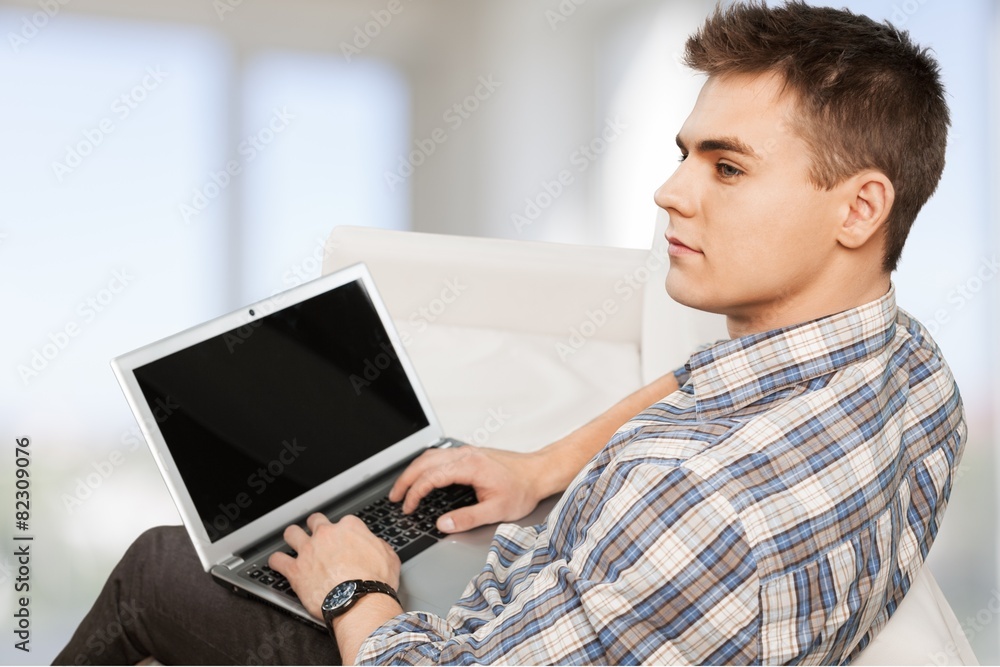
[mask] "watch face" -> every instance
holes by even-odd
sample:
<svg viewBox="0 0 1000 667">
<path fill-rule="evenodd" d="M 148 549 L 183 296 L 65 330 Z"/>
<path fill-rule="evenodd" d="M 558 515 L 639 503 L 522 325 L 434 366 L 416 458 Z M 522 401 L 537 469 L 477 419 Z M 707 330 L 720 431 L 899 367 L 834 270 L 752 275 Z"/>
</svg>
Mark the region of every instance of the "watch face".
<svg viewBox="0 0 1000 667">
<path fill-rule="evenodd" d="M 357 583 L 354 581 L 349 581 L 341 584 L 334 588 L 323 605 L 324 609 L 333 610 L 339 608 L 350 601 L 353 597 L 357 589 Z"/>
</svg>

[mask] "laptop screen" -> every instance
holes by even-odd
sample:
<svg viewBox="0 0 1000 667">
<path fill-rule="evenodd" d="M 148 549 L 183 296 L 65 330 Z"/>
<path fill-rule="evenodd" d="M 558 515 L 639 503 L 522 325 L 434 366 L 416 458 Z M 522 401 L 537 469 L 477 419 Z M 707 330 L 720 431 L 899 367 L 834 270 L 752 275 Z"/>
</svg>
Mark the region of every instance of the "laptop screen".
<svg viewBox="0 0 1000 667">
<path fill-rule="evenodd" d="M 429 425 L 428 421 L 361 279 L 356 280 L 134 369 L 134 374 L 212 543 Z"/>
</svg>

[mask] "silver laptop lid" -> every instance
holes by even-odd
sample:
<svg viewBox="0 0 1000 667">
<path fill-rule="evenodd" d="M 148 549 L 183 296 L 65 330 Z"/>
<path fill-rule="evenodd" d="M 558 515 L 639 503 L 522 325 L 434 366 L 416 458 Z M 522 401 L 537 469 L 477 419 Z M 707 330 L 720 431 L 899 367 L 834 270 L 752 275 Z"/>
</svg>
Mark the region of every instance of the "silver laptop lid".
<svg viewBox="0 0 1000 667">
<path fill-rule="evenodd" d="M 441 439 L 440 426 L 365 264 L 357 264 L 113 359 L 112 366 L 206 570 L 261 539 L 279 531 L 312 510 L 344 494 Z"/>
</svg>

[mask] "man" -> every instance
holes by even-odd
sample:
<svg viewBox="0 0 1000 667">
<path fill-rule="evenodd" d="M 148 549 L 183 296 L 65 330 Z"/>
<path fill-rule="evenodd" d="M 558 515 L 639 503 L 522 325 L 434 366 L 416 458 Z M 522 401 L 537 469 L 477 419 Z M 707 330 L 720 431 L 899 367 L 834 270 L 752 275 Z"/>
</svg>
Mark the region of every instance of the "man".
<svg viewBox="0 0 1000 667">
<path fill-rule="evenodd" d="M 468 448 L 428 452 L 407 468 L 389 495 L 409 512 L 430 489 L 458 482 L 474 485 L 479 503 L 442 516 L 438 527 L 448 532 L 519 518 L 552 492 L 566 491 L 544 525 L 528 528 L 500 525 L 485 567 L 446 618 L 404 611 L 386 589 L 362 596 L 344 613 L 328 615 L 343 659 L 377 663 L 837 663 L 849 660 L 866 646 L 893 613 L 922 564 L 939 526 L 966 437 L 961 401 L 952 376 L 924 327 L 896 307 L 891 277 L 914 217 L 934 190 L 943 168 L 948 116 L 935 62 L 896 29 L 847 12 L 792 3 L 774 9 L 749 3 L 718 10 L 686 44 L 686 62 L 709 77 L 677 140 L 683 162 L 654 198 L 670 214 L 668 293 L 680 303 L 726 316 L 731 339 L 697 352 L 684 367 L 637 392 L 585 427 L 532 455 Z M 146 653 L 205 662 L 243 659 L 237 647 L 273 622 L 273 612 L 208 595 L 208 610 L 184 610 L 186 589 L 177 563 L 196 571 L 177 531 L 152 533 L 126 557 L 60 661 L 80 654 L 85 627 L 100 627 L 123 598 L 156 600 L 155 611 L 125 630 L 129 646 L 114 655 L 134 660 Z M 393 590 L 398 584 L 399 560 L 353 516 L 334 523 L 318 514 L 284 532 L 297 557 L 275 553 L 270 566 L 286 575 L 308 611 L 320 618 L 343 581 L 374 580 Z M 307 628 L 297 629 L 272 659 L 303 662 L 331 659 L 333 647 Z M 141 566 L 171 569 L 143 578 Z M 191 612 L 186 630 L 177 618 Z"/>
</svg>

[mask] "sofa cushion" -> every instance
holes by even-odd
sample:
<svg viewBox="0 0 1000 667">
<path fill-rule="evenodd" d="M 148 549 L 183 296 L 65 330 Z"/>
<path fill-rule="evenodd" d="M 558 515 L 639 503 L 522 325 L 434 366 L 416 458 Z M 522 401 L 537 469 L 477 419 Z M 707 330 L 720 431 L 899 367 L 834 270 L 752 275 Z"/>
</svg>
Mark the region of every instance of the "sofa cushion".
<svg viewBox="0 0 1000 667">
<path fill-rule="evenodd" d="M 562 337 L 474 327 L 439 325 L 425 326 L 419 331 L 406 321 L 397 321 L 397 326 L 421 381 L 447 434 L 470 443 L 528 452 L 555 440 L 595 417 L 640 386 L 639 352 L 635 344 L 591 339 L 575 350 Z"/>
</svg>

